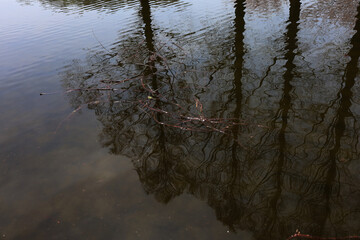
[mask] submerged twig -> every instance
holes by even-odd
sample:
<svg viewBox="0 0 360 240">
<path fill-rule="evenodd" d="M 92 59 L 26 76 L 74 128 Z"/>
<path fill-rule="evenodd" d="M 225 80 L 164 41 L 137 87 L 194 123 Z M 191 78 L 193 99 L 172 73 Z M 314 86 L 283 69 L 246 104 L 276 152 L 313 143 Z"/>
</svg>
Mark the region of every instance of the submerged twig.
<svg viewBox="0 0 360 240">
<path fill-rule="evenodd" d="M 70 113 L 65 119 L 61 121 L 56 131 L 60 128 L 62 124 L 86 105 L 95 104 L 102 102 L 110 102 L 114 103 L 127 102 L 133 104 L 141 109 L 158 124 L 165 126 L 179 129 L 184 131 L 203 132 L 216 132 L 230 136 L 241 146 L 245 148 L 238 139 L 233 137 L 230 133 L 232 128 L 236 126 L 250 124 L 235 118 L 220 118 L 206 117 L 206 110 L 199 97 L 194 94 L 194 105 L 190 105 L 184 106 L 180 103 L 182 96 L 175 96 L 173 82 L 181 80 L 179 74 L 193 73 L 196 70 L 186 69 L 188 68 L 185 64 L 181 64 L 180 70 L 173 65 L 179 62 L 172 61 L 159 52 L 168 45 L 163 44 L 155 51 L 151 51 L 144 61 L 143 67 L 138 74 L 120 80 L 108 78 L 100 80 L 96 82 L 90 82 L 92 87 L 86 88 L 81 87 L 69 89 L 61 93 L 66 94 L 80 92 L 79 96 L 83 96 L 82 92 L 89 92 L 94 91 L 101 92 L 106 91 L 106 94 L 101 94 L 91 97 L 91 101 L 83 103 Z M 129 99 L 130 94 L 124 95 L 127 99 L 119 101 L 112 101 L 112 97 L 121 97 L 124 92 L 116 91 L 124 88 L 128 90 L 132 89 L 133 93 L 139 91 L 147 95 L 147 99 Z M 40 93 L 40 95 L 49 95 L 59 93 L 53 92 L 51 93 Z M 166 68 L 161 70 L 156 64 L 160 64 Z M 196 111 L 194 114 L 192 106 L 195 106 Z M 173 44 L 180 49 L 182 49 L 179 45 Z M 258 127 L 266 127 L 261 125 L 255 125 Z M 162 74 L 162 71 L 166 71 L 166 74 Z M 165 118 L 160 118 L 161 114 Z M 163 81 L 165 77 L 166 81 Z"/>
<path fill-rule="evenodd" d="M 301 234 L 300 231 L 297 230 L 296 233 L 287 238 L 286 240 L 289 240 L 297 238 L 301 238 L 317 240 L 339 240 L 356 239 L 360 239 L 360 236 L 355 236 L 357 235 L 352 236 L 340 237 L 324 237 L 314 236 L 307 234 Z"/>
</svg>

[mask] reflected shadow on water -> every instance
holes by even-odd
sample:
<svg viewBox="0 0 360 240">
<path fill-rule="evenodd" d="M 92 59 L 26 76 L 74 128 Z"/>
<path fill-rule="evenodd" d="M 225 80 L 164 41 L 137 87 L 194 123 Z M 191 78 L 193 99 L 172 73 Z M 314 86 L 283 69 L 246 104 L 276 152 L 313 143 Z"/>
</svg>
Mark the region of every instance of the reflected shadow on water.
<svg viewBox="0 0 360 240">
<path fill-rule="evenodd" d="M 288 18 L 278 26 L 285 26 L 259 44 L 255 31 L 259 24 L 253 15 L 259 4 L 238 0 L 234 4 L 235 12 L 231 28 L 218 26 L 219 30 L 204 28 L 209 38 L 193 38 L 194 42 L 187 42 L 188 36 L 159 29 L 152 17 L 152 6 L 148 0 L 139 0 L 139 33 L 120 42 L 115 47 L 90 55 L 86 64 L 77 63 L 63 71 L 63 85 L 76 112 L 86 107 L 94 112 L 103 129 L 99 137 L 101 144 L 113 154 L 130 157 L 144 190 L 161 203 L 167 204 L 186 193 L 204 201 L 215 211 L 217 219 L 234 232 L 241 230 L 251 231 L 256 239 L 284 239 L 298 230 L 317 236 L 346 236 L 359 231 L 359 183 L 358 124 L 359 112 L 357 95 L 360 88 L 356 83 L 360 50 L 360 4 L 357 8 L 354 31 L 347 49 L 343 46 L 332 46 L 306 42 L 308 29 L 302 26 L 308 24 L 309 1 L 290 0 L 289 5 L 276 0 L 276 9 L 288 8 Z M 348 51 L 347 56 L 342 55 L 343 48 Z M 307 13 L 301 19 L 303 7 Z M 224 36 L 226 29 L 231 31 Z M 327 54 L 333 54 L 331 60 Z"/>
</svg>

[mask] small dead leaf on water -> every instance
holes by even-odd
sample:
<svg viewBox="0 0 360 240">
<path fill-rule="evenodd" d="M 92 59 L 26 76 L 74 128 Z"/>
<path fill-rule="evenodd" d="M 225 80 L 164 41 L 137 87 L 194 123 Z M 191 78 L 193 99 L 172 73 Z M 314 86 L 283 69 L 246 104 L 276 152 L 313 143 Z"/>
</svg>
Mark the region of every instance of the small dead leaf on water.
<svg viewBox="0 0 360 240">
<path fill-rule="evenodd" d="M 201 112 L 202 112 L 202 108 L 203 108 L 201 103 L 199 99 L 197 98 L 195 98 L 196 108 Z"/>
</svg>

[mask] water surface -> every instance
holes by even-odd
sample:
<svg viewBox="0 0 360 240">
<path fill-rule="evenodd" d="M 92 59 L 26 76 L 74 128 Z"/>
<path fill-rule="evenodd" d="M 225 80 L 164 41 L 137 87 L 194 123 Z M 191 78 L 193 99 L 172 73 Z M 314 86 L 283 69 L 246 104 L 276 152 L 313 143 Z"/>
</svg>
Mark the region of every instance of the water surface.
<svg viewBox="0 0 360 240">
<path fill-rule="evenodd" d="M 358 1 L 286 0 L 259 1 L 249 0 L 161 0 L 157 1 L 139 0 L 1 0 L 0 5 L 0 172 L 0 235 L 9 239 L 286 239 L 297 230 L 314 236 L 337 237 L 360 235 L 359 148 L 360 89 L 358 72 L 360 48 L 360 5 Z"/>
</svg>

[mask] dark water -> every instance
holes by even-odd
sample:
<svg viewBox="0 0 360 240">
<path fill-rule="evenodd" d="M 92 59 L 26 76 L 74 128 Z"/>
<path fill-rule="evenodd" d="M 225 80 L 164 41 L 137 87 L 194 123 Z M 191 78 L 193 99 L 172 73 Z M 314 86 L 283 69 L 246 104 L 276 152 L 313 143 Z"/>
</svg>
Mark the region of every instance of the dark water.
<svg viewBox="0 0 360 240">
<path fill-rule="evenodd" d="M 360 163 L 359 148 L 360 90 L 359 79 L 360 31 L 360 5 L 359 1 L 292 0 L 286 1 L 224 0 L 0 0 L 0 237 L 12 239 L 286 239 L 297 230 L 314 236 L 341 237 L 360 234 Z"/>
</svg>

